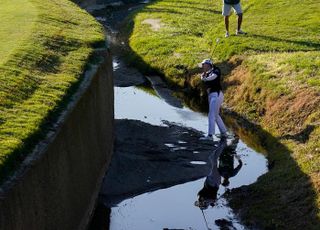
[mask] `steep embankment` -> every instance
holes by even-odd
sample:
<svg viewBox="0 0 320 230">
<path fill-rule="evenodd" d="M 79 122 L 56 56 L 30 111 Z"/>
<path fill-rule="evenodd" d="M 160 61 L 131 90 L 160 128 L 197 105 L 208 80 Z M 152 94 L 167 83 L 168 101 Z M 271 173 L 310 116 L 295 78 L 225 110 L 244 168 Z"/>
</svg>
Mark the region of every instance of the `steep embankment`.
<svg viewBox="0 0 320 230">
<path fill-rule="evenodd" d="M 239 119 L 237 124 L 229 124 L 254 145 L 260 145 L 260 149 L 267 152 L 270 163 L 270 172 L 261 178 L 255 185 L 235 191 L 231 200 L 231 205 L 241 211 L 240 213 L 248 225 L 256 225 L 261 228 L 292 229 L 317 229 L 320 225 L 320 174 L 319 170 L 320 160 L 320 79 L 319 68 L 320 44 L 318 34 L 320 2 L 314 0 L 302 1 L 242 1 L 245 18 L 243 29 L 249 33 L 245 36 L 232 36 L 224 39 L 224 25 L 220 10 L 222 5 L 220 1 L 211 2 L 190 0 L 178 1 L 163 0 L 151 4 L 132 16 L 132 22 L 129 27 L 131 34 L 129 41 L 131 52 L 128 59 L 148 72 L 155 71 L 163 75 L 173 84 L 190 88 L 195 91 L 200 91 L 197 65 L 203 58 L 210 57 L 223 69 L 226 92 L 226 105 Z M 236 25 L 233 15 L 230 27 L 235 29 Z"/>
<path fill-rule="evenodd" d="M 33 148 L 35 143 L 47 132 L 49 125 L 61 110 L 79 83 L 85 68 L 95 48 L 104 46 L 104 34 L 101 26 L 90 16 L 71 2 L 67 0 L 42 1 L 38 0 L 9 1 L 3 0 L 0 4 L 1 19 L 0 24 L 1 29 L 0 34 L 0 125 L 0 182 L 24 159 L 26 154 Z"/>
</svg>

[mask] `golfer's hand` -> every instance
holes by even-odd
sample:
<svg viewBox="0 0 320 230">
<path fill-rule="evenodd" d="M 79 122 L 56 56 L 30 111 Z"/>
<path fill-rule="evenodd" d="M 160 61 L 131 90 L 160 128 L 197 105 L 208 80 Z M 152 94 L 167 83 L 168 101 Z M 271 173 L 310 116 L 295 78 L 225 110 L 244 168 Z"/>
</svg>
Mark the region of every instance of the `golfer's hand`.
<svg viewBox="0 0 320 230">
<path fill-rule="evenodd" d="M 204 73 L 201 74 L 201 79 L 202 81 L 206 81 L 206 74 Z"/>
</svg>

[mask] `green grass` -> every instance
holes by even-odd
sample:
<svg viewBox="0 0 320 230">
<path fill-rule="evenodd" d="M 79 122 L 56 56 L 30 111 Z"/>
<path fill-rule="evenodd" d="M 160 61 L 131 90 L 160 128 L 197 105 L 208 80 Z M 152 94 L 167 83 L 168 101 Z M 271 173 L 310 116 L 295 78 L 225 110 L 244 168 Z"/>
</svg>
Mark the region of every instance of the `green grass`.
<svg viewBox="0 0 320 230">
<path fill-rule="evenodd" d="M 13 1 L 2 0 L 0 4 L 1 19 L 0 24 L 0 52 L 1 56 L 0 65 L 0 180 L 4 179 L 23 160 L 25 156 L 45 134 L 49 124 L 53 121 L 79 83 L 87 63 L 95 48 L 104 45 L 104 34 L 101 26 L 90 16 L 71 2 L 66 0 L 53 0 L 49 1 L 31 0 Z"/>
<path fill-rule="evenodd" d="M 269 84 L 269 88 L 273 90 L 276 88 L 282 89 L 279 91 L 294 91 L 298 88 L 304 87 L 309 88 L 313 88 L 317 91 L 320 91 L 320 51 L 312 51 L 308 52 L 298 52 L 290 53 L 286 52 L 280 53 L 270 53 L 248 56 L 245 63 L 248 67 L 253 72 L 257 75 L 268 79 Z M 281 90 L 286 88 L 288 90 Z"/>
<path fill-rule="evenodd" d="M 192 0 L 177 1 L 161 0 L 149 5 L 133 16 L 134 26 L 130 39 L 130 46 L 135 54 L 140 57 L 146 63 L 163 74 L 170 80 L 182 86 L 185 80 L 185 75 L 193 72 L 199 62 L 206 57 L 211 57 L 217 62 L 224 62 L 234 55 L 244 55 L 275 52 L 319 51 L 320 45 L 318 34 L 318 27 L 320 2 L 314 0 L 300 1 L 296 0 L 292 1 L 242 1 L 244 12 L 244 18 L 243 29 L 249 32 L 247 36 L 232 36 L 227 39 L 224 38 L 224 23 L 221 14 L 222 1 Z M 150 25 L 143 23 L 144 19 L 161 19 L 162 27 L 157 31 L 153 31 Z M 236 15 L 230 17 L 230 32 L 234 31 L 236 27 Z"/>
<path fill-rule="evenodd" d="M 27 0 L 2 0 L 0 3 L 1 14 L 0 27 L 0 65 L 2 65 L 7 59 L 14 50 L 16 46 L 20 44 L 23 40 L 29 36 L 32 28 L 37 17 L 37 11 L 35 7 Z"/>
<path fill-rule="evenodd" d="M 320 158 L 320 73 L 319 69 L 320 63 L 319 17 L 320 2 L 315 0 L 297 1 L 299 0 L 287 1 L 283 0 L 275 1 L 241 0 L 244 11 L 243 29 L 249 33 L 245 36 L 235 36 L 236 16 L 232 15 L 230 19 L 230 31 L 232 35 L 228 38 L 224 38 L 224 23 L 221 13 L 222 1 L 192 0 L 182 0 L 176 1 L 160 0 L 152 3 L 130 17 L 132 21 L 129 42 L 130 50 L 128 60 L 147 71 L 156 71 L 172 83 L 181 87 L 188 87 L 199 93 L 198 63 L 205 58 L 210 57 L 222 68 L 226 87 L 225 98 L 227 104 L 240 119 L 245 118 L 256 125 L 246 130 L 240 122 L 235 129 L 253 146 L 268 153 L 269 162 L 275 162 L 275 166 L 255 184 L 235 193 L 231 205 L 237 210 L 242 209 L 241 213 L 245 223 L 251 226 L 258 223 L 261 229 L 318 229 L 320 225 L 320 176 L 319 172 Z M 151 25 L 145 23 L 145 19 L 160 19 L 160 30 L 153 30 Z"/>
</svg>

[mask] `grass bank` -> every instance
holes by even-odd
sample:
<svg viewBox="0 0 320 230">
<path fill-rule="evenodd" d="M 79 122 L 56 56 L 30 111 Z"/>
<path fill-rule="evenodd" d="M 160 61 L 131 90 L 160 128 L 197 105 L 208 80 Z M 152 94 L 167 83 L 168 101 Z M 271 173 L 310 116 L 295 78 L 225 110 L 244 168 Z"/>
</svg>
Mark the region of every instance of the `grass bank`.
<svg viewBox="0 0 320 230">
<path fill-rule="evenodd" d="M 1 0 L 0 5 L 1 20 L 0 25 L 0 117 L 0 182 L 16 168 L 26 155 L 45 134 L 49 128 L 49 124 L 55 119 L 66 102 L 81 80 L 83 72 L 95 48 L 104 46 L 104 35 L 102 27 L 89 15 L 70 1 L 64 0 L 41 1 L 37 0 Z"/>
<path fill-rule="evenodd" d="M 128 59 L 133 63 L 146 71 L 155 71 L 161 74 L 171 83 L 183 87 L 188 87 L 200 93 L 200 84 L 197 65 L 204 58 L 211 57 L 223 70 L 226 89 L 226 106 L 246 124 L 242 130 L 235 125 L 237 132 L 247 133 L 246 139 L 260 141 L 271 163 L 270 172 L 264 176 L 254 185 L 235 191 L 230 204 L 237 209 L 247 225 L 256 226 L 263 229 L 318 229 L 320 225 L 320 140 L 320 70 L 320 45 L 318 32 L 320 3 L 314 0 L 300 1 L 270 1 L 242 1 L 244 12 L 244 20 L 243 29 L 249 33 L 245 36 L 232 36 L 224 39 L 224 25 L 221 13 L 222 1 L 190 0 L 176 1 L 162 0 L 150 4 L 140 11 L 131 16 L 129 45 L 131 49 Z M 232 15 L 230 28 L 236 28 L 236 17 Z M 244 131 L 246 126 L 250 127 L 254 132 Z"/>
</svg>

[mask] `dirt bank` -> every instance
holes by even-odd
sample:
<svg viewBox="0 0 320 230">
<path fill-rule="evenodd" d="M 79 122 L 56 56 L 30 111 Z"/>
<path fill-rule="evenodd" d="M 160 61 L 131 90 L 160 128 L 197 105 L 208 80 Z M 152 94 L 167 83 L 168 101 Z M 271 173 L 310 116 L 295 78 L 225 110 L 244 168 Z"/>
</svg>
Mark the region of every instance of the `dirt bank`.
<svg viewBox="0 0 320 230">
<path fill-rule="evenodd" d="M 201 178 L 207 175 L 210 169 L 210 165 L 206 164 L 202 165 L 192 164 L 191 161 L 199 161 L 206 162 L 209 156 L 216 148 L 213 142 L 209 142 L 199 145 L 199 138 L 202 134 L 198 131 L 192 129 L 169 123 L 164 127 L 154 126 L 140 121 L 132 120 L 116 120 L 116 135 L 114 156 L 109 170 L 104 180 L 101 192 L 104 203 L 110 206 L 117 204 L 124 199 L 148 192 Z"/>
<path fill-rule="evenodd" d="M 263 81 L 257 80 L 255 73 L 251 71 L 244 65 L 236 65 L 237 59 L 229 61 L 236 67 L 225 77 L 226 92 L 225 97 L 228 111 L 237 116 L 238 123 L 232 125 L 239 135 L 247 136 L 246 138 L 263 146 L 263 151 L 267 153 L 270 164 L 270 172 L 260 178 L 256 184 L 233 191 L 233 196 L 231 200 L 231 206 L 237 210 L 247 225 L 254 226 L 264 229 L 316 229 L 320 227 L 319 210 L 320 201 L 319 196 L 319 182 L 320 178 L 319 163 L 320 144 L 319 139 L 320 133 L 319 120 L 320 96 L 318 91 L 309 87 L 297 87 L 288 94 L 283 93 L 277 96 L 265 86 Z"/>
</svg>

